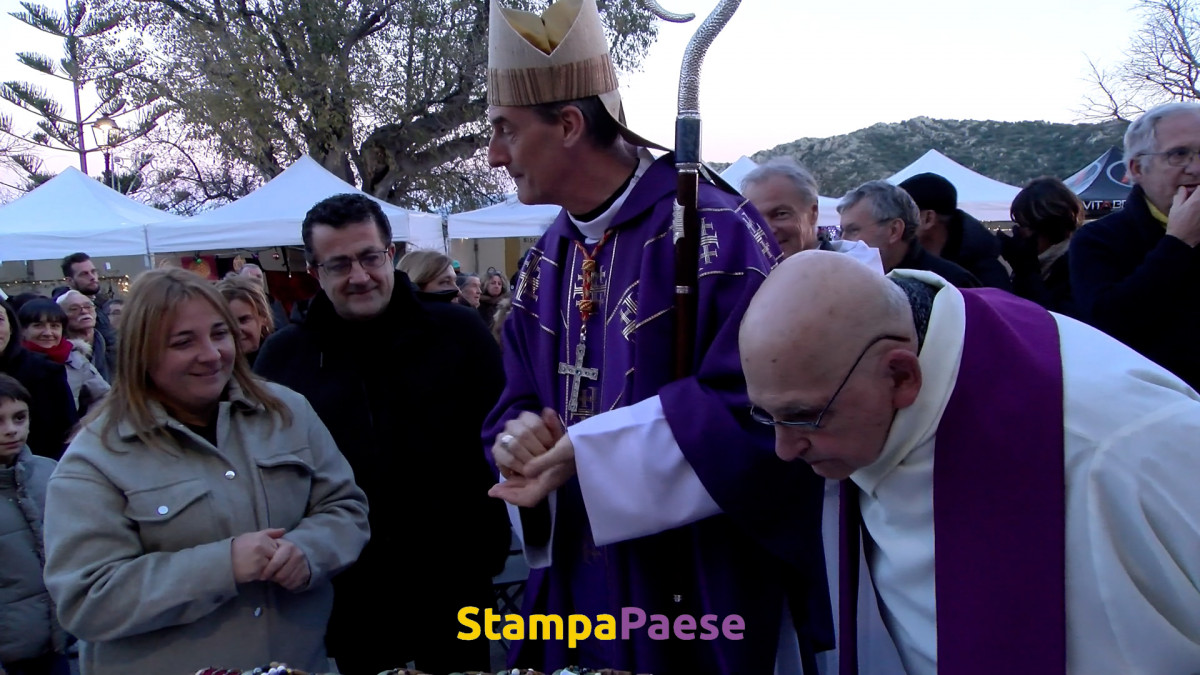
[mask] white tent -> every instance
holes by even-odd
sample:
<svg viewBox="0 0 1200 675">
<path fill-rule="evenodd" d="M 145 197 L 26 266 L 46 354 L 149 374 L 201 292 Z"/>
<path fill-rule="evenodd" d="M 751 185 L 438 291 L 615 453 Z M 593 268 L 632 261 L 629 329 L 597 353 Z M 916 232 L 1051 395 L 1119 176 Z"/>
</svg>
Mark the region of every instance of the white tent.
<svg viewBox="0 0 1200 675">
<path fill-rule="evenodd" d="M 989 178 L 960 165 L 932 148 L 911 164 L 886 179 L 893 184 L 897 184 L 917 174 L 932 173 L 942 176 L 954 185 L 957 191 L 958 208 L 983 221 L 1009 221 L 1011 202 L 1021 189 Z"/>
<path fill-rule="evenodd" d="M 435 250 L 442 253 L 447 253 L 446 239 L 443 233 L 442 217 L 435 214 L 416 212 L 409 212 L 409 237 L 408 241 L 410 249 L 416 249 Z"/>
<path fill-rule="evenodd" d="M 68 167 L 57 176 L 27 194 L 0 208 L 0 260 L 14 261 L 56 259 L 80 250 L 95 256 L 147 255 L 146 223 L 169 221 L 178 217 L 138 202 L 110 188 L 72 167 Z"/>
<path fill-rule="evenodd" d="M 193 251 L 302 245 L 301 224 L 308 210 L 318 201 L 337 194 L 349 193 L 366 194 L 331 173 L 306 154 L 280 174 L 252 193 L 234 202 L 181 221 L 159 223 L 148 226 L 148 239 L 151 252 Z M 370 197 L 380 204 L 391 225 L 395 241 L 408 241 L 410 214 L 407 210 Z"/>
<path fill-rule="evenodd" d="M 758 164 L 751 159 L 745 156 L 741 156 L 738 160 L 731 164 L 724 170 L 720 172 L 720 176 L 734 188 L 740 191 L 742 187 L 741 183 L 748 174 L 758 167 Z"/>
<path fill-rule="evenodd" d="M 448 215 L 448 236 L 452 238 L 477 239 L 515 237 L 539 237 L 547 230 L 562 210 L 560 206 L 548 205 L 527 205 L 520 203 L 515 195 L 509 195 L 502 203 L 467 212 Z"/>
</svg>

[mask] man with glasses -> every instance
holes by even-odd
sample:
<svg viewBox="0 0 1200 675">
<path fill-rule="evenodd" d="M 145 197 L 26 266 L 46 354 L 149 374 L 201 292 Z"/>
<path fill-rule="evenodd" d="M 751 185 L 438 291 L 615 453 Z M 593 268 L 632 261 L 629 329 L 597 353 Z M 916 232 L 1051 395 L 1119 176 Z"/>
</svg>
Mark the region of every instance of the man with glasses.
<svg viewBox="0 0 1200 675">
<path fill-rule="evenodd" d="M 975 276 L 956 264 L 927 252 L 918 239 L 919 213 L 916 203 L 906 191 L 885 181 L 877 180 L 863 184 L 846 194 L 838 205 L 843 240 L 860 241 L 878 250 L 886 273 L 894 269 L 911 269 L 931 271 L 958 287 L 977 287 L 982 285 Z"/>
<path fill-rule="evenodd" d="M 435 673 L 489 669 L 488 642 L 459 642 L 456 613 L 464 606 L 493 607 L 491 577 L 502 568 L 511 539 L 503 504 L 486 496 L 494 480 L 478 444 L 480 430 L 504 383 L 498 346 L 474 310 L 462 306 L 418 300 L 406 274 L 395 270 L 391 226 L 377 203 L 364 195 L 334 195 L 312 207 L 301 226 L 308 268 L 321 287 L 302 323 L 289 325 L 265 341 L 254 364 L 256 373 L 304 393 L 329 429 L 369 498 L 372 538 L 354 565 L 335 580 L 336 597 L 326 642 L 342 673 L 377 673 L 414 660 L 420 670 Z"/>
<path fill-rule="evenodd" d="M 1072 238 L 1070 252 L 1071 285 L 1081 319 L 1120 340 L 1174 373 L 1194 388 L 1200 388 L 1200 232 L 1200 198 L 1195 193 L 1200 181 L 1200 104 L 1193 102 L 1168 103 L 1149 111 L 1129 125 L 1123 141 L 1127 174 L 1135 184 L 1123 209 L 1082 227 Z"/>
<path fill-rule="evenodd" d="M 110 367 L 116 362 L 117 348 L 117 331 L 110 319 L 108 304 L 100 294 L 100 279 L 97 268 L 87 253 L 77 252 L 65 257 L 62 261 L 61 268 L 69 289 L 79 291 L 94 302 L 96 310 L 96 331 L 101 334 L 104 344 L 104 361 Z"/>
<path fill-rule="evenodd" d="M 839 645 L 841 672 L 973 673 L 1106 674 L 1196 672 L 1200 669 L 1200 556 L 1195 554 L 1200 535 L 1200 493 L 1194 485 L 1200 470 L 1200 395 L 1156 365 L 1097 330 L 995 289 L 957 289 L 929 273 L 899 270 L 886 277 L 838 254 L 809 250 L 780 263 L 751 302 L 741 326 L 739 347 L 754 419 L 775 429 L 776 453 L 786 461 L 802 460 L 826 478 L 842 480 Z M 855 616 L 860 535 L 882 617 L 904 667 L 856 669 L 858 625 L 871 617 Z M 816 288 L 822 293 L 797 295 L 795 288 Z"/>
</svg>

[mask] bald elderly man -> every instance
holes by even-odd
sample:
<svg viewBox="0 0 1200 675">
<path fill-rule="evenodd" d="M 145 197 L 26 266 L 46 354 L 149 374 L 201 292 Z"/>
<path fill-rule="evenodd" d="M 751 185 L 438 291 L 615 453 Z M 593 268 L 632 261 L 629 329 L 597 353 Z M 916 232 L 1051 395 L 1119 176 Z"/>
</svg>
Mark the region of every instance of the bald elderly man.
<svg viewBox="0 0 1200 675">
<path fill-rule="evenodd" d="M 1200 472 L 1200 397 L 1177 377 L 1097 330 L 991 288 L 959 290 L 931 273 L 899 269 L 887 278 L 844 256 L 811 250 L 789 258 L 773 271 L 751 303 L 741 326 L 740 349 L 755 421 L 775 426 L 777 455 L 786 460 L 803 460 L 826 478 L 843 479 L 842 532 L 843 581 L 855 579 L 860 518 L 868 568 L 880 600 L 883 619 L 909 674 L 1074 673 L 1085 675 L 1200 672 L 1200 495 L 1194 483 Z M 853 583 L 842 583 L 841 673 L 855 672 Z M 794 288 L 823 288 L 800 298 Z"/>
</svg>

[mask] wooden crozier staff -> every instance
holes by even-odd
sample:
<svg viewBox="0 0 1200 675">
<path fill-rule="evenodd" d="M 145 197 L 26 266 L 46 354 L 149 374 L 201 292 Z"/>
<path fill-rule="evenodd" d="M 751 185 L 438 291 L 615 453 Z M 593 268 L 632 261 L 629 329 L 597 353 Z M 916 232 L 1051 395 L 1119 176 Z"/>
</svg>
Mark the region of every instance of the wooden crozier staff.
<svg viewBox="0 0 1200 675">
<path fill-rule="evenodd" d="M 722 0 L 703 22 L 688 44 L 681 67 L 675 145 L 675 156 L 678 173 L 677 196 L 673 212 L 672 234 L 675 246 L 676 378 L 691 376 L 694 369 L 694 348 L 697 314 L 697 296 L 700 225 L 697 204 L 700 173 L 704 169 L 701 157 L 701 118 L 699 110 L 699 74 L 704 56 L 714 40 L 739 7 L 741 0 Z M 658 18 L 673 22 L 687 22 L 695 17 L 691 14 L 678 14 L 666 11 L 654 0 L 644 0 L 645 7 Z"/>
</svg>

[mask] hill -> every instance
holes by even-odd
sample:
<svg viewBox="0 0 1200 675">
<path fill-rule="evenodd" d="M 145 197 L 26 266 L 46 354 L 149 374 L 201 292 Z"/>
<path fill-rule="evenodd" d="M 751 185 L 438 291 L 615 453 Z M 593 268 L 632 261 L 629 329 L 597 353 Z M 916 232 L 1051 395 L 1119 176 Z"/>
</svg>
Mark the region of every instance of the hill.
<svg viewBox="0 0 1200 675">
<path fill-rule="evenodd" d="M 941 120 L 919 117 L 899 123 L 879 124 L 847 134 L 826 138 L 803 138 L 756 153 L 750 158 L 760 163 L 774 156 L 790 155 L 807 166 L 817 176 L 821 194 L 836 197 L 869 180 L 885 178 L 917 159 L 929 149 L 936 149 L 961 164 L 989 177 L 1018 187 L 1043 174 L 1066 178 L 1096 158 L 1111 146 L 1120 146 L 1126 126 L 1124 122 L 1113 121 L 1093 124 L 1069 124 L 1042 122 L 1009 122 L 962 120 Z"/>
</svg>

